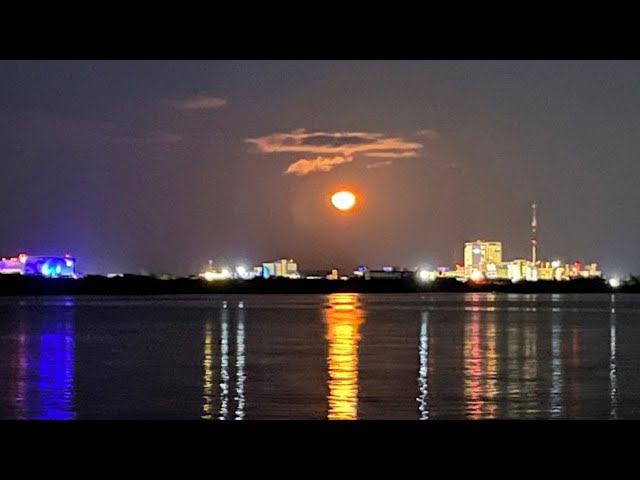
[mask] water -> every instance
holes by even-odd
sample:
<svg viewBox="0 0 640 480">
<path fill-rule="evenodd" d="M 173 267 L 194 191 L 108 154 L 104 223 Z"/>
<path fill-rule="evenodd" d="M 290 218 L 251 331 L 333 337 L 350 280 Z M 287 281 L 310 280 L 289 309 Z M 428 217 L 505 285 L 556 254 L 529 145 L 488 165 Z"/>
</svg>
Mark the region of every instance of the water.
<svg viewBox="0 0 640 480">
<path fill-rule="evenodd" d="M 0 297 L 0 419 L 413 419 L 640 419 L 640 296 L 614 295 L 427 294 L 387 295 L 334 294 L 330 295 L 99 297 Z"/>
</svg>

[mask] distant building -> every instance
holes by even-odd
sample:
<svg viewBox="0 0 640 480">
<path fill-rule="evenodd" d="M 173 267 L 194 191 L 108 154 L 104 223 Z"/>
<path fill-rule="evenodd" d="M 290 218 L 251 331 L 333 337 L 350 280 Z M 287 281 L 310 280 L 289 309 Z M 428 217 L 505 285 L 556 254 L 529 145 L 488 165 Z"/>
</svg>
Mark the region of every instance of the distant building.
<svg viewBox="0 0 640 480">
<path fill-rule="evenodd" d="M 486 273 L 486 268 L 488 264 L 493 264 L 497 265 L 502 263 L 502 243 L 498 241 L 483 241 L 479 240 L 474 242 L 466 242 L 464 246 L 464 266 L 467 276 L 474 269 L 476 269 L 483 273 Z"/>
<path fill-rule="evenodd" d="M 525 270 L 529 262 L 528 260 L 524 259 L 517 259 L 507 263 L 507 278 L 508 278 L 515 282 L 519 281 L 524 279 L 526 274 Z"/>
<path fill-rule="evenodd" d="M 264 278 L 275 277 L 296 278 L 300 278 L 300 275 L 298 271 L 297 263 L 292 259 L 280 259 L 273 262 L 265 263 L 262 264 L 262 275 Z"/>
<path fill-rule="evenodd" d="M 365 271 L 366 273 L 367 267 L 365 266 L 358 266 L 356 270 L 353 271 L 353 276 L 356 277 L 364 277 Z"/>
<path fill-rule="evenodd" d="M 329 269 L 323 269 L 321 270 L 302 270 L 298 272 L 300 277 L 300 278 L 312 280 L 326 279 L 331 280 L 336 280 L 339 278 L 337 269 L 327 270 Z"/>
<path fill-rule="evenodd" d="M 386 279 L 393 279 L 397 280 L 415 277 L 415 272 L 410 270 L 402 269 L 395 267 L 384 267 L 383 270 L 374 270 L 366 269 L 363 275 L 365 280 Z"/>
<path fill-rule="evenodd" d="M 69 254 L 62 256 L 34 256 L 21 253 L 17 256 L 13 257 L 3 257 L 0 263 L 0 273 L 5 274 L 17 273 L 18 274 L 36 276 L 36 275 L 54 278 L 77 278 L 76 267 L 76 259 Z"/>
</svg>

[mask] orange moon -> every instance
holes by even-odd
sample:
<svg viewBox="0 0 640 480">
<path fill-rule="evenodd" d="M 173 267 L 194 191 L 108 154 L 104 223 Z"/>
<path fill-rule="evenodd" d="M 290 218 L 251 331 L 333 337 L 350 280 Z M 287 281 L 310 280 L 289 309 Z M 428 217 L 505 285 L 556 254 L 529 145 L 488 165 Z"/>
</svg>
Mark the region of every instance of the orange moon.
<svg viewBox="0 0 640 480">
<path fill-rule="evenodd" d="M 355 206 L 356 202 L 356 196 L 351 192 L 346 190 L 342 190 L 335 193 L 331 196 L 331 202 L 334 207 L 339 210 L 346 212 L 351 210 Z"/>
</svg>

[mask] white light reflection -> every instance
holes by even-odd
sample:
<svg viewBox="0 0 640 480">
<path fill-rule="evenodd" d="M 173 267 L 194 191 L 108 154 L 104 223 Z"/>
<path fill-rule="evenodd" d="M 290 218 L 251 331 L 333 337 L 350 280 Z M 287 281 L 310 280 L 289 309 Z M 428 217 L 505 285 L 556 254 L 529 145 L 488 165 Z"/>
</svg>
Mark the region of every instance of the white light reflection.
<svg viewBox="0 0 640 480">
<path fill-rule="evenodd" d="M 421 312 L 421 326 L 420 339 L 419 354 L 420 364 L 418 382 L 420 394 L 417 400 L 419 402 L 420 420 L 425 420 L 429 419 L 428 400 L 428 316 L 428 312 Z"/>
<path fill-rule="evenodd" d="M 211 420 L 213 411 L 213 371 L 212 367 L 213 363 L 212 346 L 212 319 L 207 319 L 205 326 L 204 357 L 203 363 L 204 367 L 203 388 L 203 396 L 202 419 Z"/>
<path fill-rule="evenodd" d="M 611 299 L 612 305 L 610 319 L 610 362 L 609 366 L 610 388 L 610 397 L 611 407 L 610 418 L 617 419 L 618 393 L 617 371 L 616 352 L 616 316 L 614 304 L 615 302 L 615 295 L 611 295 Z"/>
<path fill-rule="evenodd" d="M 245 405 L 244 386 L 246 376 L 245 373 L 245 341 L 244 318 L 243 302 L 239 302 L 237 314 L 236 351 L 236 394 L 235 398 L 236 404 L 235 420 L 242 420 L 245 414 L 244 409 Z"/>
<path fill-rule="evenodd" d="M 518 383 L 520 377 L 519 366 L 520 347 L 519 330 L 514 324 L 508 326 L 507 331 L 507 347 L 508 351 L 507 360 L 507 393 L 506 418 L 512 418 L 516 415 L 517 403 L 519 401 L 521 392 Z"/>
<path fill-rule="evenodd" d="M 538 375 L 537 344 L 537 325 L 526 325 L 524 328 L 524 361 L 522 367 L 522 379 L 523 383 L 522 394 L 526 402 L 524 406 L 526 415 L 534 415 L 539 412 L 537 401 L 536 386 Z"/>
<path fill-rule="evenodd" d="M 552 371 L 550 399 L 551 406 L 550 413 L 551 418 L 557 418 L 561 415 L 562 409 L 561 403 L 562 387 L 562 383 L 561 344 L 561 327 L 559 315 L 556 314 L 554 309 L 552 316 L 552 327 L 551 338 L 552 356 L 551 367 Z"/>
<path fill-rule="evenodd" d="M 219 420 L 225 420 L 228 414 L 228 402 L 229 380 L 228 366 L 229 360 L 228 329 L 228 310 L 225 302 L 224 302 L 221 314 L 221 341 L 220 339 L 221 363 L 220 378 L 221 400 L 219 416 Z"/>
</svg>

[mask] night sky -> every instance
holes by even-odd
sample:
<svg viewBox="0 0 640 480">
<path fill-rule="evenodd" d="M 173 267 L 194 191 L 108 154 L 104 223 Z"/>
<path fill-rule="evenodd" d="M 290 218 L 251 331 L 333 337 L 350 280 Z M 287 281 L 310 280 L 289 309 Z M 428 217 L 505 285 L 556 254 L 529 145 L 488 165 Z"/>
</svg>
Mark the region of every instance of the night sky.
<svg viewBox="0 0 640 480">
<path fill-rule="evenodd" d="M 505 259 L 529 257 L 530 203 L 538 202 L 538 255 L 545 260 L 597 260 L 607 274 L 640 273 L 640 187 L 640 62 L 558 61 L 4 61 L 0 63 L 0 156 L 4 173 L 0 197 L 3 221 L 0 231 L 0 254 L 75 254 L 81 273 L 138 272 L 197 273 L 209 258 L 217 263 L 254 265 L 285 256 L 297 259 L 300 269 L 333 267 L 352 270 L 356 265 L 383 266 L 449 265 L 462 260 L 462 243 L 477 239 L 502 240 Z M 344 215 L 331 208 L 328 197 L 338 186 L 350 186 L 363 200 L 356 212 Z"/>
</svg>

